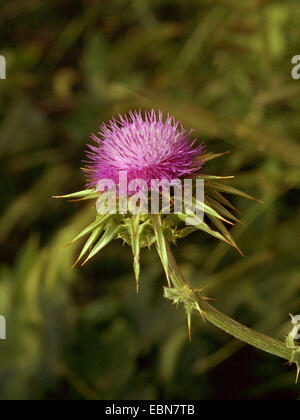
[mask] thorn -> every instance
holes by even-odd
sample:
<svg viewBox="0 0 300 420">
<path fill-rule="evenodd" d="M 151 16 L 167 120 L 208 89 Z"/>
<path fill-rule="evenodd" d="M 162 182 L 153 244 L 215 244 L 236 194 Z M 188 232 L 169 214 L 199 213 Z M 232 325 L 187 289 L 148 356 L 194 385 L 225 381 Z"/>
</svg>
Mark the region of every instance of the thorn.
<svg viewBox="0 0 300 420">
<path fill-rule="evenodd" d="M 199 312 L 201 316 L 204 323 L 206 323 L 205 314 L 205 313 L 200 307 L 198 303 L 197 305 L 197 309 Z"/>
<path fill-rule="evenodd" d="M 82 167 L 80 169 L 87 172 L 96 172 L 96 170 L 90 168 L 86 168 Z"/>
<path fill-rule="evenodd" d="M 200 297 L 202 297 L 200 298 L 206 301 L 212 301 L 216 302 L 217 300 L 217 299 L 204 296 L 201 295 Z M 197 290 L 198 293 L 202 293 L 201 292 L 209 287 L 209 285 L 207 285 L 203 287 L 202 288 Z M 198 309 L 201 314 L 201 311 L 200 306 Z M 205 319 L 204 320 L 205 322 Z"/>
<path fill-rule="evenodd" d="M 199 308 L 199 311 L 201 316 L 204 323 L 206 323 L 205 314 L 205 312 Z"/>
<path fill-rule="evenodd" d="M 242 250 L 237 246 L 239 245 L 234 245 L 234 246 L 238 252 L 239 252 L 242 257 L 245 257 L 245 255 Z"/>
<path fill-rule="evenodd" d="M 90 258 L 89 257 L 81 264 L 81 268 L 82 267 L 88 262 Z"/>
<path fill-rule="evenodd" d="M 191 326 L 189 325 L 188 327 L 189 341 L 191 344 Z"/>
<path fill-rule="evenodd" d="M 138 295 L 139 292 L 139 278 L 136 278 L 136 291 Z"/>
<path fill-rule="evenodd" d="M 74 269 L 76 267 L 80 260 L 80 258 L 77 259 L 77 260 L 71 268 Z"/>
<path fill-rule="evenodd" d="M 232 209 L 240 216 L 242 216 L 242 212 L 239 210 L 234 206 L 232 206 Z M 247 224 L 243 222 L 240 222 L 245 224 L 246 227 L 247 225 Z"/>
<path fill-rule="evenodd" d="M 205 297 L 206 296 L 201 296 L 201 297 L 203 300 L 217 302 L 217 299 L 213 298 Z"/>
<path fill-rule="evenodd" d="M 221 215 L 219 218 L 221 218 L 219 219 L 226 223 L 232 226 L 236 226 L 235 225 L 234 223 L 230 221 L 225 218 L 224 219 Z"/>
<path fill-rule="evenodd" d="M 168 287 L 171 288 L 171 284 L 168 272 L 166 271 L 168 270 L 165 270 L 168 284 Z"/>
<path fill-rule="evenodd" d="M 296 382 L 297 385 L 298 383 L 298 382 L 300 371 L 300 366 L 298 367 L 297 367 Z"/>
<path fill-rule="evenodd" d="M 86 199 L 84 198 L 78 198 L 80 199 L 76 199 L 68 200 L 68 202 L 73 203 L 83 201 Z"/>
<path fill-rule="evenodd" d="M 209 286 L 208 284 L 203 287 L 197 290 L 198 292 L 202 292 L 202 291 L 207 289 Z"/>
<path fill-rule="evenodd" d="M 256 202 L 261 204 L 265 204 L 266 203 L 254 197 L 249 195 L 248 197 L 250 197 L 248 198 Z"/>
<path fill-rule="evenodd" d="M 189 341 L 191 344 L 191 312 L 187 311 L 188 325 L 188 331 Z"/>
<path fill-rule="evenodd" d="M 59 249 L 63 250 L 67 248 L 73 244 L 74 243 L 72 240 L 71 242 L 65 245 L 65 246 Z"/>
</svg>

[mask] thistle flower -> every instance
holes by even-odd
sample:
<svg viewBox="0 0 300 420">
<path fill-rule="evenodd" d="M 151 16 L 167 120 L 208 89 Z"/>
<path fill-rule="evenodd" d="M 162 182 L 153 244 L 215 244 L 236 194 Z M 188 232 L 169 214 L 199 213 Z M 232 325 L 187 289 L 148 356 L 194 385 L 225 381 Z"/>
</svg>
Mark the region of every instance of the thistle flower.
<svg viewBox="0 0 300 420">
<path fill-rule="evenodd" d="M 288 335 L 286 343 L 282 343 L 242 326 L 216 310 L 206 302 L 207 298 L 201 296 L 201 290 L 196 290 L 191 288 L 180 271 L 168 244 L 186 236 L 197 230 L 203 231 L 216 238 L 225 242 L 239 250 L 225 224 L 232 224 L 239 221 L 235 214 L 236 210 L 224 194 L 232 194 L 254 199 L 242 192 L 219 181 L 233 177 L 225 177 L 203 174 L 202 169 L 205 163 L 225 154 L 206 153 L 204 144 L 196 145 L 196 140 L 191 139 L 192 130 L 186 132 L 180 122 L 176 122 L 175 118 L 169 115 L 164 123 L 161 110 L 158 114 L 153 110 L 143 118 L 141 112 L 132 112 L 118 121 L 114 119 L 107 125 L 102 125 L 99 132 L 100 137 L 91 135 L 97 146 L 88 145 L 88 165 L 84 170 L 87 175 L 88 189 L 83 191 L 56 198 L 68 198 L 80 200 L 87 200 L 101 198 L 103 193 L 97 187 L 99 182 L 109 178 L 117 186 L 120 181 L 119 172 L 126 172 L 128 182 L 138 179 L 142 180 L 152 189 L 152 179 L 160 181 L 165 180 L 170 181 L 188 178 L 199 178 L 205 181 L 204 208 L 206 216 L 204 220 L 195 215 L 196 223 L 187 227 L 181 225 L 191 216 L 188 211 L 166 215 L 162 212 L 150 215 L 141 211 L 133 214 L 129 209 L 125 214 L 98 213 L 94 222 L 77 235 L 69 245 L 90 234 L 75 265 L 85 257 L 84 265 L 114 239 L 120 238 L 132 247 L 134 272 L 138 291 L 140 271 L 140 248 L 155 244 L 168 281 L 168 287 L 164 287 L 164 296 L 177 305 L 182 302 L 186 310 L 189 334 L 191 338 L 191 316 L 194 311 L 200 312 L 201 316 L 235 337 L 266 351 L 289 360 L 297 365 L 297 381 L 300 371 L 300 355 L 299 346 L 295 344 L 293 332 Z M 132 195 L 129 187 L 124 194 Z M 194 207 L 198 205 L 196 200 Z"/>
<path fill-rule="evenodd" d="M 196 140 L 191 138 L 193 130 L 185 131 L 181 122 L 177 122 L 173 116 L 168 115 L 165 122 L 161 111 L 157 113 L 153 110 L 142 116 L 142 112 L 131 112 L 125 117 L 120 116 L 119 121 L 112 119 L 109 124 L 100 126 L 99 136 L 92 135 L 92 139 L 96 142 L 96 146 L 88 145 L 86 174 L 88 189 L 76 193 L 58 197 L 82 200 L 99 199 L 103 193 L 97 190 L 97 183 L 104 179 L 110 179 L 118 186 L 120 172 L 126 171 L 128 182 L 137 178 L 142 179 L 150 188 L 152 179 L 171 181 L 175 179 L 199 178 L 205 181 L 205 195 L 204 200 L 205 220 L 195 217 L 196 222 L 191 226 L 186 227 L 188 214 L 184 212 L 170 215 L 161 214 L 133 214 L 129 211 L 125 214 L 97 214 L 94 222 L 80 233 L 69 245 L 86 236 L 90 235 L 75 265 L 85 257 L 84 264 L 92 258 L 114 239 L 119 238 L 132 247 L 134 259 L 134 270 L 138 289 L 140 270 L 140 248 L 155 244 L 164 267 L 167 279 L 170 287 L 169 272 L 168 242 L 183 238 L 197 230 L 203 231 L 225 242 L 238 249 L 236 244 L 225 224 L 233 224 L 240 221 L 234 214 L 235 209 L 223 194 L 234 194 L 252 198 L 236 189 L 219 182 L 231 177 L 222 177 L 203 174 L 203 164 L 224 154 L 207 153 L 204 144 L 197 145 Z"/>
<path fill-rule="evenodd" d="M 163 114 L 160 110 L 158 114 L 154 110 L 145 113 L 144 119 L 141 112 L 130 112 L 128 116 L 120 117 L 119 121 L 113 120 L 107 125 L 103 124 L 100 128 L 99 137 L 93 134 L 92 138 L 98 146 L 89 145 L 87 155 L 89 159 L 88 165 L 85 170 L 88 181 L 88 187 L 96 187 L 99 181 L 105 179 L 112 179 L 117 186 L 119 182 L 119 171 L 126 171 L 128 183 L 135 179 L 141 179 L 147 182 L 148 188 L 151 188 L 151 180 L 164 180 L 171 181 L 175 179 L 189 177 L 200 172 L 203 164 L 201 160 L 205 148 L 203 144 L 195 146 L 196 140 L 191 140 L 192 130 L 185 132 L 181 122 L 176 121 L 173 116 L 168 115 L 164 123 Z"/>
</svg>

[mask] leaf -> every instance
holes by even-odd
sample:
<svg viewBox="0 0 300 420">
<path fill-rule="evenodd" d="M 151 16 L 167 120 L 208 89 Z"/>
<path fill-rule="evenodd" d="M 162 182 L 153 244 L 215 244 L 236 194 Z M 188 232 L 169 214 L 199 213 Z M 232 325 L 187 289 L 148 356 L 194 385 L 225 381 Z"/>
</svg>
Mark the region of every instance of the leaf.
<svg viewBox="0 0 300 420">
<path fill-rule="evenodd" d="M 198 200 L 194 200 L 194 210 L 198 210 L 200 211 L 204 210 L 204 213 L 215 217 L 227 223 L 232 225 L 232 223 L 226 219 L 222 217 L 219 213 L 207 204 L 206 203 L 202 203 Z"/>
<path fill-rule="evenodd" d="M 155 231 L 157 248 L 164 268 L 166 274 L 169 287 L 170 287 L 169 270 L 168 256 L 166 243 L 165 238 L 162 227 L 161 220 L 161 216 L 159 215 L 152 215 L 153 226 Z"/>
<path fill-rule="evenodd" d="M 197 179 L 212 180 L 223 180 L 236 178 L 233 176 L 222 176 L 208 175 L 202 174 L 198 176 L 197 175 Z"/>
<path fill-rule="evenodd" d="M 88 196 L 77 199 L 69 200 L 71 202 L 77 202 L 89 200 L 94 199 L 98 199 L 100 197 L 100 193 L 99 192 L 95 192 L 95 193 L 88 195 Z"/>
<path fill-rule="evenodd" d="M 131 234 L 132 250 L 134 259 L 133 263 L 136 281 L 137 294 L 139 290 L 140 265 L 140 213 L 137 214 L 132 216 L 131 223 Z"/>
<path fill-rule="evenodd" d="M 131 239 L 131 243 L 134 260 L 134 263 L 133 263 L 136 281 L 137 289 L 137 293 L 139 290 L 140 264 L 141 237 L 144 230 L 151 220 L 150 218 L 144 222 L 145 223 L 140 224 L 141 214 L 137 213 L 139 214 L 133 215 L 131 219 L 128 219 Z"/>
<path fill-rule="evenodd" d="M 186 227 L 182 229 L 180 229 L 175 233 L 176 237 L 181 239 L 186 237 L 198 230 L 198 229 L 199 228 L 190 226 L 191 227 Z"/>
<path fill-rule="evenodd" d="M 215 209 L 218 213 L 238 223 L 245 225 L 243 222 L 242 222 L 228 210 L 221 204 L 217 201 L 212 198 L 207 199 L 207 200 L 211 207 Z"/>
<path fill-rule="evenodd" d="M 108 214 L 106 215 L 102 215 L 97 217 L 96 221 L 87 227 L 74 238 L 70 243 L 65 246 L 65 248 L 69 246 L 77 241 L 83 237 L 107 222 L 108 222 L 111 217 L 113 217 L 113 215 L 112 214 Z"/>
<path fill-rule="evenodd" d="M 83 266 L 84 265 L 98 253 L 115 238 L 118 234 L 121 228 L 119 221 L 112 221 L 107 227 L 104 234 L 103 235 L 100 240 L 91 251 L 89 254 L 88 258 L 86 259 L 82 265 Z"/>
<path fill-rule="evenodd" d="M 99 192 L 98 194 L 95 189 L 88 189 L 90 190 L 85 190 L 70 194 L 66 195 L 58 196 L 53 196 L 53 198 L 63 199 L 76 198 L 83 198 L 88 199 L 91 195 L 95 195 L 97 193 L 99 196 Z M 92 198 L 94 198 L 93 196 Z"/>
<path fill-rule="evenodd" d="M 214 153 L 210 152 L 205 154 L 200 157 L 200 160 L 204 163 L 208 162 L 209 161 L 213 160 L 219 157 L 221 157 L 230 153 L 228 150 L 227 152 L 219 153 Z"/>
<path fill-rule="evenodd" d="M 74 264 L 72 268 L 74 268 L 80 261 L 90 248 L 95 242 L 98 238 L 102 232 L 104 227 L 103 228 L 103 224 L 101 224 L 100 227 L 96 228 L 86 243 L 81 252 L 75 264 Z"/>
<path fill-rule="evenodd" d="M 226 193 L 236 195 L 249 199 L 262 203 L 263 202 L 259 200 L 235 188 L 230 186 L 215 182 L 208 182 L 207 185 L 207 187 L 217 191 Z"/>
<path fill-rule="evenodd" d="M 216 218 L 209 216 L 209 217 L 211 220 L 220 231 L 229 244 L 238 250 L 239 253 L 243 256 L 245 255 L 243 253 L 234 240 L 231 234 L 230 233 L 221 221 Z"/>
<path fill-rule="evenodd" d="M 212 230 L 203 220 L 202 222 L 200 218 L 199 220 L 199 224 L 195 224 L 194 227 L 205 232 L 214 237 L 229 244 L 230 245 L 232 245 L 227 238 L 220 233 L 220 232 Z M 187 221 L 187 219 L 191 217 L 185 214 L 179 214 L 178 217 L 185 222 Z M 193 216 L 196 218 L 197 218 L 197 216 Z"/>
<path fill-rule="evenodd" d="M 233 206 L 230 201 L 225 198 L 222 194 L 215 190 L 211 190 L 209 193 L 209 195 L 214 197 L 216 200 L 217 201 L 236 212 L 236 213 L 240 215 L 241 214 L 240 211 Z"/>
</svg>

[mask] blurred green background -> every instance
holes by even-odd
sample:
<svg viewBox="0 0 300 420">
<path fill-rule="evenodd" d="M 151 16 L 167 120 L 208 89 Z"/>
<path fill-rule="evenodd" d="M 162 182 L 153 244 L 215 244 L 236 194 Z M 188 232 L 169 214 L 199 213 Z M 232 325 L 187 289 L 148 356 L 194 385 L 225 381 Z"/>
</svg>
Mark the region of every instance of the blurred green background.
<svg viewBox="0 0 300 420">
<path fill-rule="evenodd" d="M 251 327 L 283 340 L 291 326 L 288 313 L 300 314 L 300 206 L 300 83 L 291 78 L 291 58 L 300 52 L 300 1 L 242 0 L 84 0 L 5 0 L 0 7 L 0 53 L 7 59 L 7 80 L 0 80 L 0 130 L 1 194 L 0 238 L 1 244 L 0 283 L 0 313 L 7 318 L 7 341 L 0 341 L 0 399 L 67 399 L 72 400 L 105 399 L 298 399 L 300 387 L 294 385 L 296 370 L 283 366 L 284 361 L 245 346 L 194 316 L 192 344 L 188 342 L 185 314 L 162 297 L 163 270 L 154 250 L 142 252 L 141 294 L 136 295 L 130 249 L 115 241 L 84 268 L 71 270 L 81 244 L 61 250 L 96 214 L 91 204 L 71 203 L 53 200 L 50 196 L 73 192 L 83 188 L 85 180 L 80 168 L 90 133 L 112 116 L 133 109 L 161 108 L 174 114 L 188 128 L 195 127 L 197 138 L 206 141 L 209 150 L 217 152 L 232 151 L 229 155 L 207 165 L 206 173 L 237 176 L 231 183 L 264 201 L 264 205 L 237 198 L 233 199 L 248 227 L 237 226 L 232 231 L 246 257 L 200 232 L 178 243 L 175 252 L 182 270 L 195 288 L 208 287 L 205 294 L 216 299 L 214 305 L 230 316 Z"/>
</svg>

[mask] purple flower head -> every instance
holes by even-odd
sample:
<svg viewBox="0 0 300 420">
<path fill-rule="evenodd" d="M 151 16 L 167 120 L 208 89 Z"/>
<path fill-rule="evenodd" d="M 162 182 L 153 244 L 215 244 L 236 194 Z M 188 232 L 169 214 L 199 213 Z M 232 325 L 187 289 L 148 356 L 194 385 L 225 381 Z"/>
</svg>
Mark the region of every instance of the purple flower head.
<svg viewBox="0 0 300 420">
<path fill-rule="evenodd" d="M 119 174 L 122 170 L 127 172 L 128 183 L 134 179 L 140 179 L 146 181 L 148 188 L 151 188 L 151 180 L 165 180 L 169 182 L 176 179 L 191 177 L 202 169 L 201 157 L 205 148 L 203 144 L 195 146 L 196 140 L 191 139 L 192 130 L 186 133 L 181 122 L 177 122 L 173 116 L 168 115 L 164 123 L 163 114 L 160 110 L 158 114 L 153 110 L 145 113 L 144 119 L 141 112 L 130 112 L 128 116 L 120 116 L 119 122 L 114 119 L 107 125 L 103 124 L 100 128 L 99 137 L 93 134 L 92 138 L 97 144 L 96 146 L 88 145 L 87 155 L 89 160 L 85 171 L 87 175 L 88 187 L 96 187 L 99 181 L 106 179 L 112 179 L 117 186 L 119 182 Z"/>
</svg>

